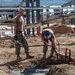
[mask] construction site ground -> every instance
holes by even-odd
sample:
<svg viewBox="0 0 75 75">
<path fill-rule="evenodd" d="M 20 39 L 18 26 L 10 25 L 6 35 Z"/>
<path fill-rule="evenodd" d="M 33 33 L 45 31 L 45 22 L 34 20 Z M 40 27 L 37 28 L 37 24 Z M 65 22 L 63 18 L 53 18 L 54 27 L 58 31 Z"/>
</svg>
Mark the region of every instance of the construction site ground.
<svg viewBox="0 0 75 75">
<path fill-rule="evenodd" d="M 0 75 L 14 75 L 11 73 L 11 69 L 12 70 L 17 67 L 18 64 L 17 64 L 16 60 L 15 47 L 14 43 L 10 40 L 0 40 Z M 68 48 L 70 48 L 72 51 L 72 55 L 74 58 L 75 54 L 75 33 L 70 33 L 66 34 L 55 34 L 57 41 L 58 43 L 59 41 L 60 46 L 59 44 L 59 48 L 57 45 L 58 51 L 59 52 L 63 54 L 65 53 L 65 49 Z M 41 46 L 37 47 L 29 47 L 29 51 L 31 55 L 34 55 L 34 58 L 30 59 L 25 59 L 26 57 L 24 52 L 24 48 L 22 46 L 21 50 L 21 54 L 20 54 L 23 60 L 21 61 L 20 62 L 21 65 L 22 63 L 23 67 L 24 68 L 25 68 L 32 65 L 32 62 L 34 65 L 36 60 L 37 61 L 41 59 L 43 55 L 43 54 L 42 50 L 43 52 L 43 47 Z M 67 71 L 65 72 L 68 72 L 69 74 L 67 75 L 74 75 L 75 75 L 74 71 L 75 69 L 75 67 L 71 65 L 67 66 L 69 65 L 62 64 L 60 65 L 54 65 L 50 67 L 50 71 L 49 71 L 48 75 L 66 75 L 68 74 L 66 73 L 59 74 L 61 73 L 59 73 L 60 71 L 61 70 L 65 70 L 65 66 L 68 70 L 68 67 L 70 69 L 71 68 L 70 72 Z M 40 37 L 38 36 L 34 36 L 36 37 L 26 37 L 26 41 L 27 40 L 29 45 L 38 45 L 41 44 L 39 45 L 43 44 Z M 50 51 L 51 47 L 48 47 L 47 58 L 50 54 Z M 62 69 L 59 70 L 58 72 L 56 72 L 56 74 L 54 74 L 52 73 L 56 71 L 55 70 L 57 70 L 58 67 Z M 51 44 L 50 41 L 49 44 Z M 64 68 L 61 68 L 61 66 L 62 67 Z M 64 73 L 65 71 L 63 71 Z"/>
</svg>

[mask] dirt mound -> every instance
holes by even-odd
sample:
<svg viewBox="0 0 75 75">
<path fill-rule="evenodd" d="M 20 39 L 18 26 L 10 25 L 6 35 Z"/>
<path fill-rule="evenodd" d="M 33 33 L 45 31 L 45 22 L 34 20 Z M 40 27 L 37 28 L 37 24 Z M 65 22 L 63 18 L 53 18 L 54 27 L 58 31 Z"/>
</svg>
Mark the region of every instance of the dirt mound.
<svg viewBox="0 0 75 75">
<path fill-rule="evenodd" d="M 73 33 L 74 31 L 72 27 L 66 25 L 54 26 L 53 27 L 46 27 L 46 28 L 49 28 L 53 30 L 56 35 L 57 33 L 65 34 L 65 33 Z M 45 28 L 44 29 L 45 29 Z"/>
<path fill-rule="evenodd" d="M 54 65 L 50 66 L 50 67 L 49 71 L 47 75 L 75 75 L 75 71 L 74 73 L 75 69 L 75 67 L 71 65 L 63 64 L 61 65 L 56 65 L 52 66 Z"/>
</svg>

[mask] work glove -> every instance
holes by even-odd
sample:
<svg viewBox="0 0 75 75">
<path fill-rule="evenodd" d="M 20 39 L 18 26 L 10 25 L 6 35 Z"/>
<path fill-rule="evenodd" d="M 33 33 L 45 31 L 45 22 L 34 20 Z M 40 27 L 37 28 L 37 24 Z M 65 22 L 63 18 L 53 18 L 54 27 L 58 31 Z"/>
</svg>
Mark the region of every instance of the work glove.
<svg viewBox="0 0 75 75">
<path fill-rule="evenodd" d="M 17 36 L 14 36 L 14 40 L 17 40 Z"/>
</svg>

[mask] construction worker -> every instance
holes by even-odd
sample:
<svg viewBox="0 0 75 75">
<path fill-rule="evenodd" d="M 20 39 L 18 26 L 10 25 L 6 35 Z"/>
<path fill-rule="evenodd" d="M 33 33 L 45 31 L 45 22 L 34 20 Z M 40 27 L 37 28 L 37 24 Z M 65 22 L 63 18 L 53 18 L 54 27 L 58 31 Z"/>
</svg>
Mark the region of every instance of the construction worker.
<svg viewBox="0 0 75 75">
<path fill-rule="evenodd" d="M 44 44 L 43 49 L 44 54 L 43 55 L 43 59 L 46 58 L 46 54 L 48 49 L 48 40 L 50 40 L 52 44 L 52 49 L 51 50 L 50 57 L 54 57 L 53 56 L 54 51 L 57 55 L 57 52 L 56 41 L 54 33 L 51 29 L 47 28 L 46 28 L 44 29 L 43 30 L 41 36 L 42 40 Z"/>
<path fill-rule="evenodd" d="M 29 49 L 28 46 L 25 45 L 28 45 L 27 41 L 26 40 L 22 32 L 26 30 L 24 30 L 25 28 L 24 28 L 24 19 L 23 19 L 23 15 L 24 15 L 24 8 L 23 7 L 21 7 L 18 9 L 18 14 L 14 17 L 14 40 L 19 41 L 19 42 L 16 42 L 16 54 L 17 54 L 17 60 L 20 60 L 22 58 L 20 57 L 20 48 L 21 48 L 21 44 L 22 44 L 23 47 L 24 47 L 25 50 L 25 53 L 26 53 L 26 57 L 28 59 L 28 58 L 33 58 L 34 56 L 29 55 Z M 19 42 L 21 42 L 19 43 Z M 22 43 L 20 44 L 20 43 Z"/>
</svg>

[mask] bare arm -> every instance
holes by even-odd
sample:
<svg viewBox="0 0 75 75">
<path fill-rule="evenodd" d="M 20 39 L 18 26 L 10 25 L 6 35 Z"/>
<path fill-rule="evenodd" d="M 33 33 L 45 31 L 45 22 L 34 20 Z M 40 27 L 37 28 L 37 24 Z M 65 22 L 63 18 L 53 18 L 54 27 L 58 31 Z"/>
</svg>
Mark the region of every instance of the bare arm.
<svg viewBox="0 0 75 75">
<path fill-rule="evenodd" d="M 17 26 L 17 19 L 15 17 L 13 22 L 14 30 L 14 36 L 16 36 Z"/>
<path fill-rule="evenodd" d="M 44 44 L 46 44 L 47 47 L 48 45 L 49 44 L 45 41 L 43 36 L 41 36 L 41 38 Z"/>
<path fill-rule="evenodd" d="M 52 43 L 53 43 L 55 50 L 57 48 L 56 45 L 57 44 L 55 39 L 52 39 Z"/>
<path fill-rule="evenodd" d="M 14 25 L 14 36 L 16 36 L 17 26 L 17 20 L 18 19 L 14 18 L 14 23 L 13 21 Z"/>
<path fill-rule="evenodd" d="M 25 31 L 25 27 L 23 25 L 23 31 Z"/>
</svg>

